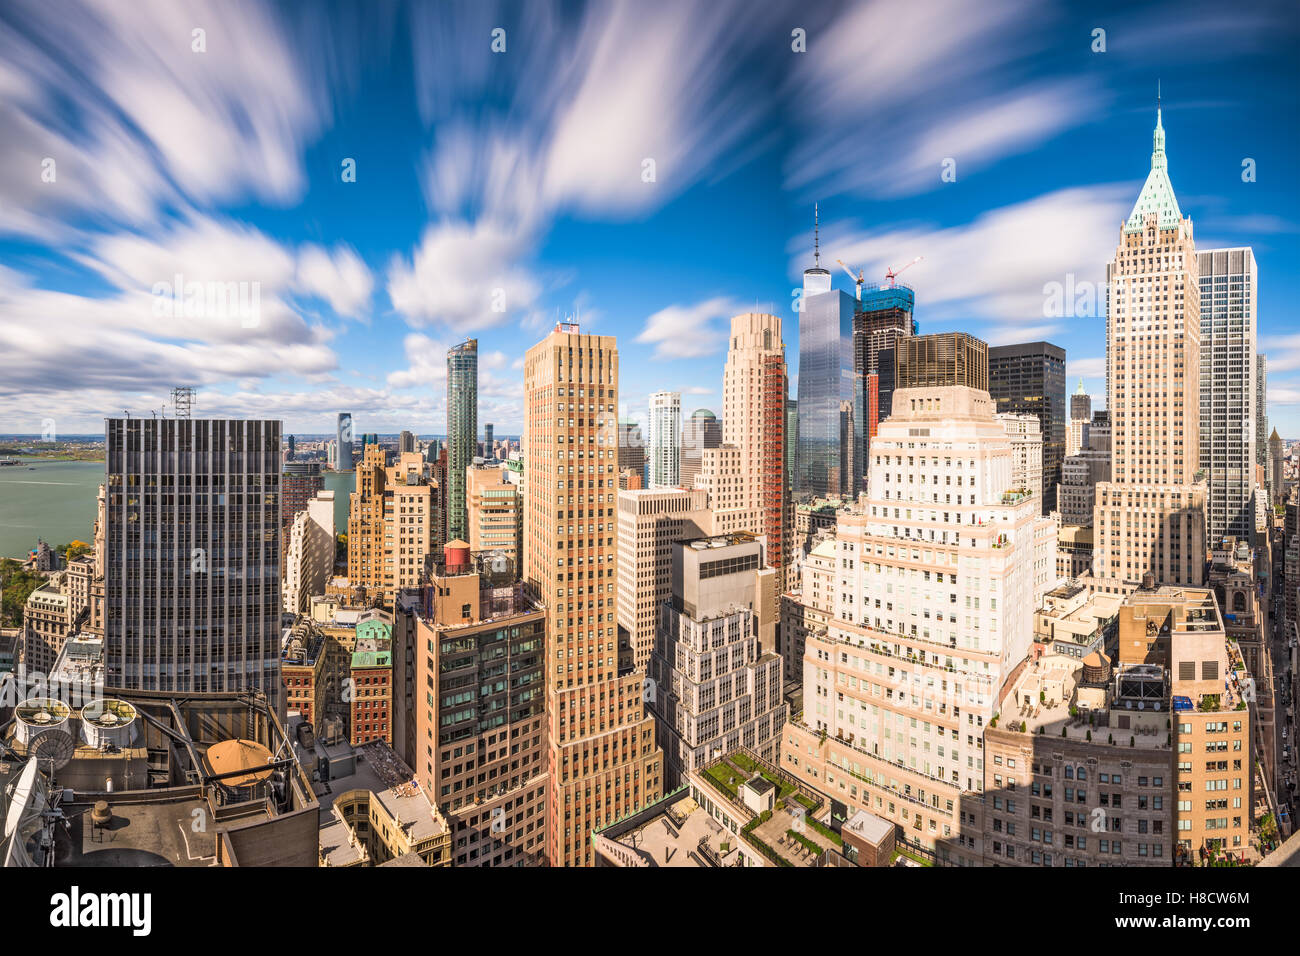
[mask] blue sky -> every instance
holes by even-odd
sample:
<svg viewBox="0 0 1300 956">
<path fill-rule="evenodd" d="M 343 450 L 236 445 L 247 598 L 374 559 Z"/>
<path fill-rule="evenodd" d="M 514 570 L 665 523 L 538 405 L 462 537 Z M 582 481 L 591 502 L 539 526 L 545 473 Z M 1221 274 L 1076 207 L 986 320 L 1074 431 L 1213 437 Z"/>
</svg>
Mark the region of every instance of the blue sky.
<svg viewBox="0 0 1300 956">
<path fill-rule="evenodd" d="M 837 258 L 879 281 L 887 267 L 925 256 L 908 271 L 922 332 L 964 328 L 996 344 L 1045 338 L 1067 348 L 1070 380 L 1104 396 L 1104 317 L 1050 314 L 1046 285 L 1099 283 L 1149 166 L 1156 81 L 1161 80 L 1170 175 L 1200 248 L 1253 245 L 1260 266 L 1259 341 L 1270 362 L 1270 419 L 1286 437 L 1300 437 L 1300 224 L 1297 26 L 1291 4 L 1067 5 L 1028 0 L 882 0 L 870 3 L 314 4 L 144 2 L 101 4 L 20 0 L 0 10 L 0 432 L 96 432 L 104 415 L 161 408 L 173 383 L 198 385 L 200 414 L 281 417 L 291 432 L 329 432 L 337 411 L 352 411 L 359 431 L 445 430 L 445 348 L 472 334 L 480 339 L 480 421 L 514 433 L 522 421 L 521 355 L 561 316 L 620 339 L 623 404 L 634 414 L 658 388 L 682 390 L 684 407 L 719 410 L 727 316 L 756 306 L 782 315 L 793 380 L 798 346 L 792 294 L 810 257 L 813 202 L 821 202 L 823 261 L 850 290 Z M 255 324 L 231 314 L 159 316 L 156 289 L 179 273 L 189 282 L 258 284 Z M 504 29 L 505 52 L 492 52 L 495 29 Z M 1242 181 L 1244 160 L 1254 160 L 1255 182 Z"/>
</svg>

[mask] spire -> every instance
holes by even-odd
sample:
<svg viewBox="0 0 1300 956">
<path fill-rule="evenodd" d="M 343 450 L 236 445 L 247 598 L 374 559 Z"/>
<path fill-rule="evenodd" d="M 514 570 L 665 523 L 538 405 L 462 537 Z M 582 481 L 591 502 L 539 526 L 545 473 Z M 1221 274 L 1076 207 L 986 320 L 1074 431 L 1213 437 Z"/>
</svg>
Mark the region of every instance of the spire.
<svg viewBox="0 0 1300 956">
<path fill-rule="evenodd" d="M 1158 80 L 1156 122 L 1153 134 L 1153 149 L 1151 157 L 1151 168 L 1143 188 L 1124 227 L 1125 233 L 1141 232 L 1145 227 L 1147 215 L 1154 213 L 1157 217 L 1157 227 L 1162 230 L 1176 228 L 1182 217 L 1168 174 L 1165 147 L 1165 133 L 1162 122 L 1162 105 L 1160 85 Z"/>
<path fill-rule="evenodd" d="M 1157 113 L 1156 124 L 1153 135 L 1152 169 L 1165 168 L 1167 162 L 1165 154 L 1165 133 L 1162 127 L 1160 82 L 1158 79 L 1157 106 Z"/>
<path fill-rule="evenodd" d="M 1081 377 L 1078 382 L 1076 394 L 1082 395 L 1086 394 L 1084 390 L 1084 382 Z"/>
<path fill-rule="evenodd" d="M 814 247 L 815 268 L 820 268 L 819 257 L 819 204 L 815 203 Z"/>
</svg>

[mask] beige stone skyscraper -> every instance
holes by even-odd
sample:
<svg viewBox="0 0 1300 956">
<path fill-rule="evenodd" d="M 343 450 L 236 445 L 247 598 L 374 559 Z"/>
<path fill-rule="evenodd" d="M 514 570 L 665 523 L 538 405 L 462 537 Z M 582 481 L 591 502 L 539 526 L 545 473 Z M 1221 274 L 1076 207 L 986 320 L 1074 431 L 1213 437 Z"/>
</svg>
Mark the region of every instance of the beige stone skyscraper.
<svg viewBox="0 0 1300 956">
<path fill-rule="evenodd" d="M 1106 590 L 1128 590 L 1139 584 L 1149 570 L 1160 584 L 1202 584 L 1206 559 L 1206 483 L 1198 477 L 1199 455 L 1200 317 L 1198 270 L 1191 219 L 1182 216 L 1167 171 L 1163 129 L 1158 108 L 1150 173 L 1128 220 L 1123 224 L 1118 248 L 1107 270 L 1109 283 L 1107 337 L 1108 399 L 1112 425 L 1112 480 L 1096 487 L 1094 573 Z"/>
<path fill-rule="evenodd" d="M 707 494 L 703 489 L 640 489 L 618 491 L 617 507 L 619 563 L 617 607 L 618 623 L 627 633 L 635 671 L 647 671 L 654 644 L 660 605 L 671 597 L 671 573 L 673 544 L 687 538 L 703 536 L 712 527 L 711 516 L 706 508 Z"/>
<path fill-rule="evenodd" d="M 715 535 L 743 531 L 767 536 L 767 558 L 771 567 L 783 568 L 788 560 L 785 538 L 784 505 L 785 492 L 784 437 L 788 383 L 780 317 L 758 313 L 746 313 L 732 317 L 730 343 L 724 373 L 722 447 L 704 450 L 696 486 L 708 490 Z"/>
<path fill-rule="evenodd" d="M 525 354 L 525 424 L 523 451 L 527 466 L 525 498 L 525 583 L 545 605 L 549 624 L 546 657 L 548 747 L 547 860 L 555 866 L 592 865 L 591 833 L 660 797 L 664 757 L 655 744 L 654 723 L 643 710 L 643 673 L 619 673 L 616 623 L 617 579 L 618 351 L 614 337 L 582 334 L 576 324 L 562 324 Z"/>
<path fill-rule="evenodd" d="M 437 519 L 442 503 L 439 485 L 428 476 L 422 456 L 418 453 L 401 453 L 397 465 L 387 466 L 383 448 L 376 444 L 367 444 L 356 470 L 356 490 L 350 495 L 348 529 L 348 577 L 351 584 L 366 589 L 368 597 L 381 599 L 386 606 L 391 606 L 399 589 L 419 586 L 426 568 L 426 558 L 437 553 L 442 546 L 440 524 Z"/>
</svg>

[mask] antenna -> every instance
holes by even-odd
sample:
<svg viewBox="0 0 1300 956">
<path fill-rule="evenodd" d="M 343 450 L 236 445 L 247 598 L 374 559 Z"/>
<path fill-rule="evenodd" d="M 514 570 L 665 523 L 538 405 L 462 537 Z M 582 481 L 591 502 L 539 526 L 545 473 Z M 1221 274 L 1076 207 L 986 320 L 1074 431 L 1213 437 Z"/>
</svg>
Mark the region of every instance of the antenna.
<svg viewBox="0 0 1300 956">
<path fill-rule="evenodd" d="M 194 386 L 174 386 L 171 391 L 171 396 L 175 419 L 190 419 L 195 393 Z"/>
<path fill-rule="evenodd" d="M 819 204 L 815 203 L 814 247 L 815 268 L 819 268 Z"/>
</svg>

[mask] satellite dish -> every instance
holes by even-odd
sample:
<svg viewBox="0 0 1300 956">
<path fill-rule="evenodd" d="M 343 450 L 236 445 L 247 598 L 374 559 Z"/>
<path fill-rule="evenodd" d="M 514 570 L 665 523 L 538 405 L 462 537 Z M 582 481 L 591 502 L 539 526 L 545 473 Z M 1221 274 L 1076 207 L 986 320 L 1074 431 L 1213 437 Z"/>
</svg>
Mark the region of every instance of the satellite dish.
<svg viewBox="0 0 1300 956">
<path fill-rule="evenodd" d="M 49 773 L 61 769 L 69 763 L 75 752 L 75 742 L 69 733 L 60 729 L 52 729 L 39 734 L 29 746 L 29 755 L 39 762 L 46 765 Z"/>
<path fill-rule="evenodd" d="M 33 759 L 28 761 L 15 786 L 9 809 L 4 826 L 4 834 L 6 838 L 12 835 L 21 823 L 27 805 L 35 788 L 37 779 L 37 762 Z"/>
</svg>

